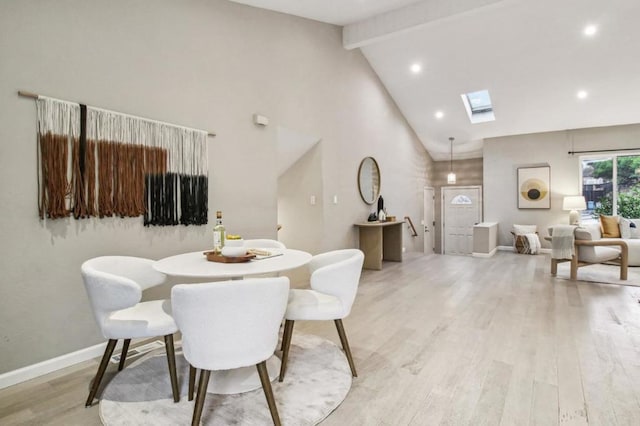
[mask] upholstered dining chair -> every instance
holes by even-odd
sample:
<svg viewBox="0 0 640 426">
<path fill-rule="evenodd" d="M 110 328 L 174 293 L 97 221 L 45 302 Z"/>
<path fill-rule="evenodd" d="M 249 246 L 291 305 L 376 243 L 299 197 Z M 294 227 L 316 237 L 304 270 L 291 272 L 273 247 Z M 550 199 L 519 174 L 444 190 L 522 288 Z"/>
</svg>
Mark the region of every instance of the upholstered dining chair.
<svg viewBox="0 0 640 426">
<path fill-rule="evenodd" d="M 279 241 L 271 239 L 247 239 L 249 240 L 244 240 L 244 244 L 246 248 L 271 248 L 286 249 L 286 245 Z"/>
<path fill-rule="evenodd" d="M 157 300 L 141 302 L 142 290 L 161 284 L 165 281 L 165 275 L 152 269 L 153 260 L 124 256 L 102 256 L 85 261 L 81 267 L 81 272 L 90 303 L 97 323 L 104 337 L 109 339 L 85 405 L 91 406 L 118 339 L 124 339 L 118 370 L 123 370 L 129 345 L 132 338 L 146 338 L 158 336 L 164 336 L 174 402 L 179 402 L 179 392 L 176 369 L 173 335 L 178 329 L 171 313 L 170 301 L 166 300 Z"/>
<path fill-rule="evenodd" d="M 334 320 L 337 330 L 351 370 L 353 377 L 357 377 L 355 366 L 343 325 L 342 320 L 349 315 L 357 292 L 364 259 L 364 253 L 357 249 L 344 249 L 325 253 L 314 256 L 308 265 L 310 272 L 310 289 L 290 289 L 287 308 L 285 315 L 285 324 L 282 343 L 282 360 L 279 381 L 283 382 L 286 371 L 287 363 L 295 320 Z"/>
<path fill-rule="evenodd" d="M 174 317 L 182 335 L 182 346 L 184 357 L 190 363 L 189 390 L 191 398 L 196 369 L 201 369 L 192 420 L 192 425 L 198 425 L 200 421 L 205 399 L 211 371 L 226 370 L 256 365 L 258 373 L 274 425 L 281 425 L 265 362 L 274 354 L 278 342 L 279 328 L 285 312 L 289 293 L 289 279 L 285 277 L 259 278 L 198 284 L 179 284 L 172 288 L 172 304 Z"/>
</svg>

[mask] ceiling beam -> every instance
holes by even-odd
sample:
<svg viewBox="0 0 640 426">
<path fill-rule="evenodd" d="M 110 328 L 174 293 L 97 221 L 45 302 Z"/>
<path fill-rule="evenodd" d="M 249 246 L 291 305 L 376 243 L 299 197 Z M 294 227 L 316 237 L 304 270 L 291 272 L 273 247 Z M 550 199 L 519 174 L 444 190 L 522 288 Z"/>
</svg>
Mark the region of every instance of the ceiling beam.
<svg viewBox="0 0 640 426">
<path fill-rule="evenodd" d="M 466 13 L 498 3 L 504 2 L 509 0 L 423 0 L 364 20 L 343 26 L 343 47 L 349 50 L 367 45 L 390 37 L 396 34 L 412 30 L 428 24 L 435 21 Z"/>
</svg>

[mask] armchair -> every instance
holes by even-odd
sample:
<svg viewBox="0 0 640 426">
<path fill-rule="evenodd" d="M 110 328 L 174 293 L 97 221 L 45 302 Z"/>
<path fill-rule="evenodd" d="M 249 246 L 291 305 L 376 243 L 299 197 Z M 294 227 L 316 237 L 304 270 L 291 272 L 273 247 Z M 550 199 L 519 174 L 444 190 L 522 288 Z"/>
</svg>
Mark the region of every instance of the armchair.
<svg viewBox="0 0 640 426">
<path fill-rule="evenodd" d="M 557 267 L 558 263 L 571 261 L 570 274 L 570 280 L 576 280 L 578 268 L 594 264 L 609 262 L 618 263 L 620 266 L 620 280 L 627 280 L 628 270 L 628 246 L 626 242 L 622 240 L 600 239 L 600 230 L 588 227 L 577 227 L 574 232 L 573 253 L 571 258 L 555 258 L 552 253 L 551 266 L 551 274 L 555 276 L 557 273 Z M 552 227 L 549 230 L 551 235 L 548 239 L 553 243 Z"/>
</svg>

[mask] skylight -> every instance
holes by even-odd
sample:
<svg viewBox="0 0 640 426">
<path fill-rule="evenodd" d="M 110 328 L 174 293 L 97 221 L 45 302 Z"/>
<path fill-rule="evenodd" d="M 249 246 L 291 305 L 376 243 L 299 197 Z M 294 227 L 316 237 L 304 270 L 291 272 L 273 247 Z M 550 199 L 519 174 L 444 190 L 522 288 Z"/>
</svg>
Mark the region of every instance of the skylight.
<svg viewBox="0 0 640 426">
<path fill-rule="evenodd" d="M 472 124 L 491 121 L 495 121 L 490 95 L 487 89 L 460 95 L 470 120 Z"/>
</svg>

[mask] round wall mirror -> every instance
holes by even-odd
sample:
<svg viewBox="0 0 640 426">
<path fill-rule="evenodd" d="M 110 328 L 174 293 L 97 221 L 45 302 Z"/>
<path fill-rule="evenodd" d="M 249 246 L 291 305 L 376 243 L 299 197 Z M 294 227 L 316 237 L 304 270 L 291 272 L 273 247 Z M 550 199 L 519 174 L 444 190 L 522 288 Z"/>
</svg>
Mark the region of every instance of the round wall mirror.
<svg viewBox="0 0 640 426">
<path fill-rule="evenodd" d="M 380 192 L 380 173 L 378 165 L 376 161 L 373 157 L 365 157 L 360 164 L 358 174 L 358 185 L 361 196 L 364 202 L 371 205 L 377 200 Z"/>
</svg>

